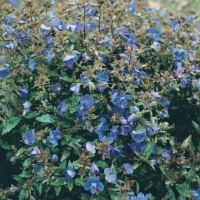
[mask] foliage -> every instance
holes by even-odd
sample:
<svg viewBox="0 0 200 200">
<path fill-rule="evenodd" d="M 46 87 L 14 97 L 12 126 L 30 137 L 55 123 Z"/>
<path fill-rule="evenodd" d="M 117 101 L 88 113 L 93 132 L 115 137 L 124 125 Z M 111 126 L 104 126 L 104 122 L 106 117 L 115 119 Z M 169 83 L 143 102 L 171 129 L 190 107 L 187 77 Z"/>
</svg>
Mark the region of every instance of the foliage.
<svg viewBox="0 0 200 200">
<path fill-rule="evenodd" d="M 199 63 L 199 31 L 191 25 L 196 17 L 193 12 L 188 16 L 169 17 L 165 9 L 161 10 L 146 8 L 143 1 L 125 1 L 99 0 L 95 2 L 69 1 L 66 7 L 59 7 L 55 13 L 51 9 L 56 6 L 56 1 L 43 1 L 43 7 L 39 8 L 30 0 L 26 0 L 24 8 L 20 10 L 18 4 L 16 9 L 6 3 L 3 8 L 4 13 L 1 19 L 0 36 L 0 76 L 1 80 L 0 99 L 1 112 L 0 116 L 1 124 L 0 148 L 7 154 L 2 153 L 3 166 L 10 170 L 10 177 L 1 170 L 0 199 L 66 199 L 112 199 L 138 199 L 142 200 L 165 199 L 200 199 L 200 192 L 198 186 L 200 182 L 199 176 L 200 148 L 199 143 L 200 119 L 198 115 L 199 111 L 200 72 Z"/>
</svg>

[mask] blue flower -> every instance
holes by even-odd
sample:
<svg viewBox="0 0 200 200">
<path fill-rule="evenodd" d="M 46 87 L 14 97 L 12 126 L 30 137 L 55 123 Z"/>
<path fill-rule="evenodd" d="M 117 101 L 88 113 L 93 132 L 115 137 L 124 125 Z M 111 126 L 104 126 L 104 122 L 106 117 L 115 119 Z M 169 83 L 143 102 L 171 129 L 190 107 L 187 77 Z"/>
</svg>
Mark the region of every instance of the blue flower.
<svg viewBox="0 0 200 200">
<path fill-rule="evenodd" d="M 78 95 L 80 91 L 80 83 L 75 84 L 77 83 L 73 83 L 70 88 L 70 90 L 74 92 L 75 95 Z"/>
<path fill-rule="evenodd" d="M 117 126 L 113 126 L 111 130 L 110 128 L 111 133 L 110 131 L 110 137 L 114 139 L 114 140 L 117 139 L 117 135 L 121 133 L 120 132 L 119 125 L 115 125 Z"/>
<path fill-rule="evenodd" d="M 52 162 L 56 162 L 58 159 L 58 158 L 57 154 L 53 154 L 51 158 Z"/>
<path fill-rule="evenodd" d="M 44 49 L 43 51 L 42 49 L 42 54 L 45 55 L 44 59 L 45 57 L 44 62 L 50 63 L 54 57 L 54 55 L 53 50 L 49 49 Z"/>
<path fill-rule="evenodd" d="M 132 33 L 125 33 L 121 35 L 123 40 L 125 40 L 125 41 L 129 47 L 130 46 L 137 44 L 136 43 L 136 36 Z"/>
<path fill-rule="evenodd" d="M 30 156 L 31 158 L 35 158 L 35 156 L 41 153 L 40 149 L 38 147 L 34 147 L 34 148 L 30 150 Z"/>
<path fill-rule="evenodd" d="M 131 133 L 132 139 L 136 141 L 137 142 L 143 142 L 146 137 L 146 129 L 145 128 L 139 131 L 133 130 Z"/>
<path fill-rule="evenodd" d="M 133 168 L 133 166 L 129 163 L 124 163 L 123 166 L 127 174 L 131 174 L 132 175 L 134 171 Z"/>
<path fill-rule="evenodd" d="M 199 90 L 200 92 L 200 77 L 195 84 L 198 91 Z"/>
<path fill-rule="evenodd" d="M 181 60 L 186 58 L 187 56 L 187 50 L 174 48 L 173 51 L 173 52 L 176 57 L 176 59 L 180 61 Z"/>
<path fill-rule="evenodd" d="M 166 100 L 162 101 L 162 105 L 165 107 L 168 107 L 170 105 L 170 101 L 168 99 L 164 99 Z"/>
<path fill-rule="evenodd" d="M 19 97 L 22 98 L 26 98 L 28 95 L 28 90 L 22 87 L 18 90 Z"/>
<path fill-rule="evenodd" d="M 57 31 L 62 32 L 66 30 L 67 30 L 67 26 L 66 25 L 62 20 L 58 18 L 55 18 L 51 20 L 49 24 L 51 25 L 49 26 L 53 26 Z"/>
<path fill-rule="evenodd" d="M 60 90 L 61 89 L 61 85 L 58 83 L 56 83 L 52 85 L 51 88 L 53 92 L 56 92 Z"/>
<path fill-rule="evenodd" d="M 8 0 L 8 3 L 12 4 L 12 5 L 18 9 L 20 9 L 20 2 L 17 0 Z"/>
<path fill-rule="evenodd" d="M 123 108 L 121 109 L 127 108 L 125 107 L 129 104 L 128 103 L 126 99 L 132 99 L 132 95 L 121 95 L 119 91 L 119 90 L 114 89 L 113 91 L 112 89 L 112 97 L 111 101 L 114 105 L 118 105 L 116 106 Z"/>
<path fill-rule="evenodd" d="M 52 147 L 56 147 L 58 144 L 58 142 L 57 141 L 61 139 L 61 133 L 62 135 L 61 131 L 57 130 L 51 130 L 50 128 L 50 135 L 48 139 L 47 138 L 47 143 L 50 143 L 54 146 Z"/>
<path fill-rule="evenodd" d="M 89 16 L 96 16 L 96 14 L 93 8 L 86 8 L 86 15 Z"/>
<path fill-rule="evenodd" d="M 151 95 L 154 96 L 156 101 L 159 102 L 161 100 L 162 96 L 157 93 L 158 92 L 152 91 L 151 90 Z"/>
<path fill-rule="evenodd" d="M 99 60 L 101 60 L 101 62 L 105 64 L 107 61 L 107 60 L 106 56 L 102 53 L 98 53 L 97 55 Z"/>
<path fill-rule="evenodd" d="M 168 151 L 165 147 L 165 149 L 163 149 L 162 154 L 167 160 L 170 160 L 171 158 L 171 153 L 169 149 Z"/>
<path fill-rule="evenodd" d="M 65 176 L 67 180 L 70 180 L 74 178 L 75 174 L 75 173 L 72 167 L 68 166 L 70 167 L 67 167 L 65 171 L 66 171 L 66 172 Z"/>
<path fill-rule="evenodd" d="M 116 181 L 117 178 L 115 174 L 114 176 L 112 173 L 112 169 L 111 168 L 107 168 L 104 170 L 105 178 L 109 183 L 113 184 L 117 184 Z"/>
<path fill-rule="evenodd" d="M 200 188 L 196 188 L 198 189 L 192 191 L 191 193 L 192 195 L 195 199 L 196 200 L 200 200 Z"/>
<path fill-rule="evenodd" d="M 96 164 L 94 164 L 94 163 L 90 165 L 90 173 L 93 174 L 98 174 L 99 173 L 99 169 Z"/>
<path fill-rule="evenodd" d="M 16 31 L 15 30 L 12 26 L 7 26 L 6 28 L 6 32 L 10 35 L 14 35 L 12 34 Z"/>
<path fill-rule="evenodd" d="M 147 31 L 148 36 L 156 41 L 160 41 L 161 37 L 160 39 L 161 34 L 162 34 L 160 29 L 156 28 L 149 28 Z"/>
<path fill-rule="evenodd" d="M 95 101 L 93 97 L 94 96 L 89 95 L 91 94 L 86 94 L 83 96 L 81 96 L 80 100 L 81 104 L 83 104 L 88 108 L 92 107 L 95 102 Z"/>
<path fill-rule="evenodd" d="M 86 52 L 82 54 L 83 62 L 84 63 L 86 63 L 89 59 L 89 55 L 88 57 L 87 52 Z"/>
<path fill-rule="evenodd" d="M 141 154 L 143 152 L 143 148 L 146 144 L 146 142 L 140 143 L 142 142 L 132 142 L 134 143 L 130 143 L 129 145 L 131 149 L 133 152 L 136 151 L 140 152 Z"/>
<path fill-rule="evenodd" d="M 178 20 L 173 20 L 171 23 L 171 27 L 174 33 L 175 32 L 179 29 L 177 28 L 181 28 L 179 26 Z"/>
<path fill-rule="evenodd" d="M 78 61 L 78 57 L 76 53 L 72 52 L 70 54 L 65 56 L 63 55 L 62 57 L 64 65 L 68 66 L 70 69 L 73 69 L 73 65 L 75 61 L 76 63 Z"/>
<path fill-rule="evenodd" d="M 149 194 L 144 195 L 144 194 L 140 192 L 140 194 L 139 192 L 137 196 L 136 196 L 130 193 L 129 195 L 128 193 L 128 200 L 148 200 L 149 198 Z"/>
<path fill-rule="evenodd" d="M 90 154 L 95 154 L 96 152 L 95 146 L 91 143 L 93 142 L 88 141 L 86 142 L 85 142 L 83 146 L 85 147 L 85 151 L 88 152 L 92 153 Z"/>
<path fill-rule="evenodd" d="M 102 182 L 100 182 L 99 178 L 92 176 L 90 176 L 86 183 L 84 185 L 84 189 L 86 190 L 90 190 L 91 193 L 94 194 L 98 191 L 102 191 L 104 190 L 104 186 Z"/>
<path fill-rule="evenodd" d="M 27 43 L 29 40 L 28 36 L 27 35 L 27 34 L 20 33 L 21 30 L 20 30 L 16 33 L 15 38 L 15 40 L 18 42 L 24 44 L 22 43 Z"/>
<path fill-rule="evenodd" d="M 109 130 L 107 123 L 107 120 L 103 117 L 102 117 L 98 120 L 99 122 L 99 124 L 97 128 L 96 127 L 96 132 L 97 134 L 101 134 L 101 133 L 106 131 Z"/>
<path fill-rule="evenodd" d="M 194 17 L 190 15 L 189 17 L 188 15 L 186 19 L 188 23 L 192 23 L 194 19 Z"/>
<path fill-rule="evenodd" d="M 76 109 L 79 114 L 79 116 L 83 117 L 84 115 L 88 114 L 88 108 L 86 104 L 82 103 L 76 108 Z"/>
<path fill-rule="evenodd" d="M 191 82 L 191 76 L 188 74 L 186 74 L 184 78 L 180 80 L 181 88 L 186 88 L 186 85 Z"/>
<path fill-rule="evenodd" d="M 40 27 L 42 32 L 44 36 L 48 36 L 51 30 L 51 28 L 46 26 L 43 24 L 42 23 Z"/>
<path fill-rule="evenodd" d="M 107 86 L 109 84 L 107 84 L 109 80 L 109 75 L 108 75 L 104 72 L 101 73 L 97 75 L 98 84 L 98 88 L 100 92 L 103 92 Z"/>
<path fill-rule="evenodd" d="M 39 173 L 43 173 L 44 167 L 45 166 L 39 165 L 36 166 L 36 171 Z"/>
<path fill-rule="evenodd" d="M 23 115 L 24 115 L 30 111 L 31 104 L 29 103 L 31 102 L 26 101 L 26 102 L 22 104 L 23 111 Z"/>
<path fill-rule="evenodd" d="M 156 155 L 158 151 L 158 148 L 155 144 L 154 146 L 151 153 L 154 155 Z"/>
<path fill-rule="evenodd" d="M 162 24 L 156 17 L 152 17 L 151 20 L 151 22 L 157 25 L 158 26 L 162 25 Z"/>
<path fill-rule="evenodd" d="M 62 100 L 58 99 L 58 104 L 57 108 L 56 108 L 59 113 L 60 116 L 63 116 L 63 112 L 66 112 L 67 108 L 66 104 L 66 100 L 60 101 Z"/>
<path fill-rule="evenodd" d="M 133 3 L 129 4 L 129 5 L 125 7 L 126 11 L 133 16 L 134 16 L 135 12 L 136 12 L 137 8 L 134 3 Z"/>
<path fill-rule="evenodd" d="M 0 68 L 0 78 L 7 78 L 5 77 L 9 76 L 10 72 L 9 69 L 9 65 L 6 64 L 6 66 L 5 64 L 3 68 Z"/>
<path fill-rule="evenodd" d="M 11 187 L 9 189 L 10 193 L 14 193 L 18 190 L 20 189 L 16 187 L 17 186 L 11 185 Z"/>
<path fill-rule="evenodd" d="M 30 146 L 31 145 L 35 144 L 37 141 L 35 137 L 35 133 L 34 130 L 31 130 L 27 131 L 24 135 L 24 142 L 25 144 Z"/>
<path fill-rule="evenodd" d="M 85 30 L 88 31 L 92 31 L 96 29 L 96 25 L 97 26 L 95 21 L 91 21 L 85 24 Z"/>
<path fill-rule="evenodd" d="M 28 64 L 28 68 L 30 69 L 31 73 L 35 68 L 36 63 L 34 59 L 29 59 Z"/>
</svg>

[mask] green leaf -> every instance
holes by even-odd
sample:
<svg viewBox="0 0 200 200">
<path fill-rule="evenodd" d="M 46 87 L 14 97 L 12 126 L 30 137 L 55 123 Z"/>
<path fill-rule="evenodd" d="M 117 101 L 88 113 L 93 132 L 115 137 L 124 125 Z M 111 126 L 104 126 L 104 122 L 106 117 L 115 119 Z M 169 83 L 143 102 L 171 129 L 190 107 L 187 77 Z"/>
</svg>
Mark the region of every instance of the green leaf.
<svg viewBox="0 0 200 200">
<path fill-rule="evenodd" d="M 75 185 L 79 186 L 83 186 L 85 182 L 84 179 L 80 178 L 76 178 L 75 181 Z"/>
<path fill-rule="evenodd" d="M 66 185 L 66 178 L 64 177 L 57 177 L 57 178 L 56 182 L 52 183 L 52 185 L 54 185 L 56 187 L 63 186 L 61 185 Z"/>
<path fill-rule="evenodd" d="M 149 200 L 155 200 L 155 199 L 150 193 L 149 198 Z"/>
<path fill-rule="evenodd" d="M 140 186 L 138 182 L 136 182 L 136 193 L 138 194 L 140 190 Z"/>
<path fill-rule="evenodd" d="M 196 122 L 192 121 L 193 124 L 196 129 L 197 133 L 200 133 L 200 128 L 198 124 Z"/>
<path fill-rule="evenodd" d="M 3 134 L 10 132 L 12 129 L 16 127 L 19 122 L 20 122 L 21 118 L 17 117 L 13 117 L 9 119 L 4 126 L 3 130 Z"/>
<path fill-rule="evenodd" d="M 190 189 L 190 185 L 189 184 L 185 182 L 186 183 L 180 184 L 176 184 L 176 188 L 179 193 L 185 197 L 191 197 Z"/>
<path fill-rule="evenodd" d="M 26 190 L 22 189 L 20 192 L 19 197 L 18 195 L 19 200 L 24 200 L 26 194 Z"/>
<path fill-rule="evenodd" d="M 10 145 L 6 142 L 0 139 L 0 146 L 4 149 L 6 150 L 10 150 L 11 149 Z"/>
<path fill-rule="evenodd" d="M 70 180 L 69 180 L 67 184 L 69 191 L 72 191 L 73 187 L 73 179 L 72 179 Z"/>
<path fill-rule="evenodd" d="M 105 162 L 100 160 L 96 163 L 97 165 L 98 166 L 104 169 L 108 167 L 108 164 Z"/>
<path fill-rule="evenodd" d="M 190 145 L 192 138 L 192 136 L 190 135 L 183 141 L 182 145 L 185 149 L 186 148 Z"/>
<path fill-rule="evenodd" d="M 151 154 L 152 151 L 155 144 L 155 142 L 154 141 L 150 141 L 152 142 L 148 143 L 144 151 L 144 155 L 146 159 L 147 158 L 148 159 Z"/>
<path fill-rule="evenodd" d="M 169 200 L 176 200 L 175 194 L 174 193 L 172 189 L 169 190 L 169 196 L 168 194 Z"/>
<path fill-rule="evenodd" d="M 64 160 L 60 163 L 59 167 L 62 171 L 63 170 L 66 168 L 66 160 Z"/>
<path fill-rule="evenodd" d="M 41 183 L 38 188 L 39 195 L 43 194 L 42 193 L 42 191 L 43 187 Z"/>
<path fill-rule="evenodd" d="M 67 148 L 67 151 L 64 151 L 62 154 L 61 161 L 60 159 L 61 162 L 65 160 L 66 162 L 66 158 L 68 158 L 70 154 L 70 148 Z"/>
<path fill-rule="evenodd" d="M 61 188 L 62 187 L 57 187 L 55 188 L 56 196 L 58 196 L 60 194 Z"/>
<path fill-rule="evenodd" d="M 39 113 L 35 111 L 36 112 L 30 112 L 25 115 L 26 120 L 27 119 L 31 119 L 36 117 L 39 116 Z"/>
<path fill-rule="evenodd" d="M 52 115 L 46 114 L 47 115 L 43 115 L 41 116 L 36 118 L 37 121 L 45 123 L 53 123 L 57 122 L 57 117 Z"/>
</svg>

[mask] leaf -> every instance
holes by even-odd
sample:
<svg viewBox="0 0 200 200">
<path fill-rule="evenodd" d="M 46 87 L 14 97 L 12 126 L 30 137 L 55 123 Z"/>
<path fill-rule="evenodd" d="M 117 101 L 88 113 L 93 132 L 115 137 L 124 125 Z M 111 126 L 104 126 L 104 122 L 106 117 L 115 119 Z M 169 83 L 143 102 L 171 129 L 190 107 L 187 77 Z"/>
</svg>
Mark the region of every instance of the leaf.
<svg viewBox="0 0 200 200">
<path fill-rule="evenodd" d="M 155 200 L 155 199 L 151 194 L 150 192 L 149 199 L 150 200 Z"/>
<path fill-rule="evenodd" d="M 61 190 L 61 187 L 57 187 L 55 188 L 56 196 L 58 196 Z"/>
<path fill-rule="evenodd" d="M 62 154 L 61 161 L 60 159 L 61 162 L 65 160 L 66 162 L 66 158 L 68 158 L 70 154 L 70 149 L 68 148 L 66 152 L 65 150 Z"/>
<path fill-rule="evenodd" d="M 169 196 L 168 194 L 169 200 L 176 200 L 175 194 L 174 193 L 172 189 L 169 190 Z"/>
<path fill-rule="evenodd" d="M 75 185 L 79 186 L 83 186 L 85 182 L 82 178 L 76 178 L 75 181 Z"/>
<path fill-rule="evenodd" d="M 19 200 L 24 200 L 26 194 L 26 190 L 22 189 L 20 192 L 19 197 L 18 195 Z"/>
<path fill-rule="evenodd" d="M 192 136 L 190 135 L 183 141 L 182 145 L 185 149 L 186 148 L 190 145 L 192 138 Z"/>
<path fill-rule="evenodd" d="M 41 116 L 36 118 L 37 121 L 45 123 L 53 123 L 57 122 L 57 117 L 52 115 L 46 114 L 47 115 L 43 115 Z"/>
<path fill-rule="evenodd" d="M 66 160 L 64 160 L 60 163 L 59 167 L 62 171 L 63 170 L 66 168 Z"/>
<path fill-rule="evenodd" d="M 145 149 L 144 152 L 145 159 L 146 157 L 148 159 L 151 154 L 154 147 L 155 143 L 156 142 L 152 141 L 149 143 L 148 144 Z"/>
<path fill-rule="evenodd" d="M 10 132 L 13 128 L 15 128 L 20 121 L 22 119 L 19 117 L 13 117 L 9 119 L 4 126 L 3 130 L 3 134 Z"/>
<path fill-rule="evenodd" d="M 66 178 L 64 177 L 57 177 L 57 178 L 56 182 L 52 183 L 52 185 L 54 185 L 56 187 L 61 186 L 66 184 Z"/>
<path fill-rule="evenodd" d="M 6 142 L 0 139 L 0 146 L 4 149 L 6 150 L 10 150 L 11 149 L 10 145 Z"/>
<path fill-rule="evenodd" d="M 36 117 L 39 116 L 39 113 L 35 111 L 36 112 L 28 112 L 25 116 L 26 119 L 31 119 Z"/>
<path fill-rule="evenodd" d="M 67 185 L 70 192 L 72 191 L 73 187 L 73 179 L 72 179 L 68 181 Z"/>
<path fill-rule="evenodd" d="M 43 194 L 42 193 L 42 191 L 43 187 L 41 183 L 38 188 L 39 195 Z"/>
<path fill-rule="evenodd" d="M 147 190 L 153 186 L 154 184 L 154 182 L 152 181 L 150 181 L 146 184 L 145 189 L 146 190 Z"/>
<path fill-rule="evenodd" d="M 176 184 L 176 188 L 179 193 L 185 197 L 191 197 L 190 189 L 190 185 L 189 184 L 185 182 L 186 183 L 180 184 Z"/>
<path fill-rule="evenodd" d="M 97 165 L 98 166 L 104 169 L 108 167 L 108 164 L 105 162 L 100 160 L 96 163 Z"/>
<path fill-rule="evenodd" d="M 193 124 L 196 129 L 197 133 L 200 133 L 200 128 L 198 124 L 196 122 L 192 121 Z"/>
<path fill-rule="evenodd" d="M 140 186 L 138 182 L 136 182 L 136 193 L 138 194 L 140 190 Z"/>
</svg>

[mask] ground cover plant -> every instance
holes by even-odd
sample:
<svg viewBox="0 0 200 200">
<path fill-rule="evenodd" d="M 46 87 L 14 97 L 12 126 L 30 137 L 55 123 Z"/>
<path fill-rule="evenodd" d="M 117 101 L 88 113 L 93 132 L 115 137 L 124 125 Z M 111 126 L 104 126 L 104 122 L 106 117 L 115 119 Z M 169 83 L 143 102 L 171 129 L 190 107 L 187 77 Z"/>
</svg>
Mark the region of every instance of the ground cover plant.
<svg viewBox="0 0 200 200">
<path fill-rule="evenodd" d="M 200 79 L 199 56 L 199 30 L 192 25 L 197 16 L 192 10 L 186 17 L 181 15 L 177 17 L 169 16 L 165 9 L 159 10 L 146 7 L 144 1 L 114 1 L 110 0 L 86 1 L 68 1 L 65 7 L 57 7 L 56 1 L 43 0 L 42 8 L 30 0 L 26 0 L 22 8 L 17 1 L 10 1 L 2 7 L 3 11 L 0 23 L 0 78 L 1 83 L 0 94 L 1 121 L 0 150 L 0 199 L 20 199 L 41 200 L 60 199 L 64 200 L 79 199 L 97 199 L 115 200 L 119 199 L 138 200 L 171 199 L 169 200 L 200 199 L 200 180 L 199 173 L 200 151 L 199 138 L 200 131 L 199 104 Z"/>
</svg>

